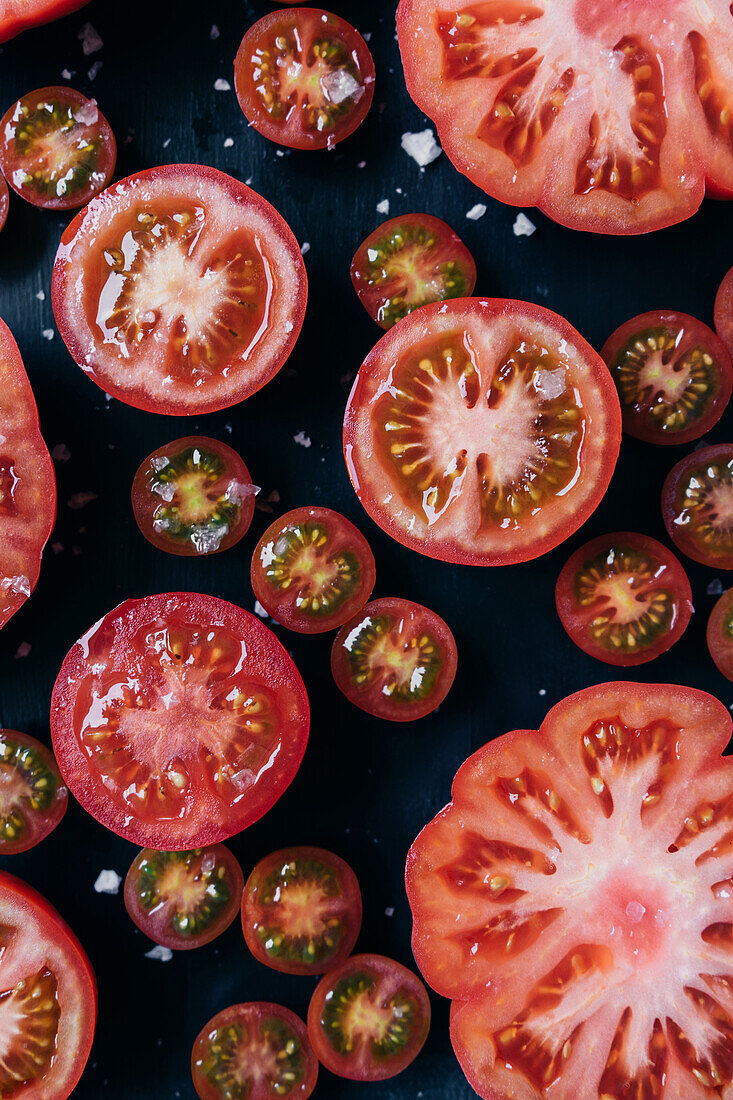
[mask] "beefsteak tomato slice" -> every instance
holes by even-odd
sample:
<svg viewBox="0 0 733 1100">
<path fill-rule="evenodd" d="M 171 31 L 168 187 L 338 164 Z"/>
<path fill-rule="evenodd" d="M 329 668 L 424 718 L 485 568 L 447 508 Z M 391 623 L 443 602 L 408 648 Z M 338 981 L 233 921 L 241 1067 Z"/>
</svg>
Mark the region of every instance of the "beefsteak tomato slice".
<svg viewBox="0 0 733 1100">
<path fill-rule="evenodd" d="M 709 617 L 706 638 L 709 651 L 718 670 L 729 680 L 733 681 L 733 589 L 729 589 L 717 601 Z"/>
<path fill-rule="evenodd" d="M 733 569 L 733 445 L 721 444 L 697 449 L 674 466 L 666 478 L 662 492 L 662 514 L 668 534 L 680 550 L 692 559 L 712 568 Z"/>
<path fill-rule="evenodd" d="M 51 752 L 32 736 L 12 730 L 1 729 L 0 734 L 0 855 L 9 855 L 26 851 L 42 841 L 60 822 L 66 811 L 68 799 L 68 791 L 61 778 L 57 764 Z"/>
<path fill-rule="evenodd" d="M 89 0 L 0 0 L 0 43 L 9 39 L 26 29 L 61 17 L 78 9 L 86 4 Z"/>
</svg>

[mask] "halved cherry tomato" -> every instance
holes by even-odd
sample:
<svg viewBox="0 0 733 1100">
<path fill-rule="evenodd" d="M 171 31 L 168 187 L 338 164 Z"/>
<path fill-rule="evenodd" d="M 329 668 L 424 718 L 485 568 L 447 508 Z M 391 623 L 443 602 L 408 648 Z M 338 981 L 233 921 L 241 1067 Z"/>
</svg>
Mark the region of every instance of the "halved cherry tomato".
<svg viewBox="0 0 733 1100">
<path fill-rule="evenodd" d="M 346 464 L 357 495 L 372 518 L 397 541 L 428 556 L 462 564 L 497 565 L 529 560 L 545 553 L 577 530 L 596 508 L 611 479 L 620 444 L 620 414 L 617 396 L 603 361 L 565 320 L 542 307 L 500 299 L 470 298 L 422 307 L 384 335 L 359 369 L 343 420 Z"/>
<path fill-rule="evenodd" d="M 91 627 L 66 656 L 53 690 L 51 722 L 54 746 L 60 770 L 73 794 L 96 820 L 133 843 L 169 852 L 216 844 L 247 827 L 264 815 L 291 784 L 301 762 L 308 738 L 309 710 L 305 687 L 292 660 L 272 632 L 253 615 L 219 598 L 193 593 L 167 593 L 124 602 Z"/>
<path fill-rule="evenodd" d="M 42 552 L 54 526 L 56 514 L 56 483 L 52 460 L 40 432 L 37 408 L 18 348 L 8 327 L 0 319 L 0 508 L 0 628 L 21 607 L 36 585 L 40 571 Z"/>
<path fill-rule="evenodd" d="M 716 332 L 725 345 L 730 355 L 733 356 L 733 266 L 727 273 L 721 283 L 716 296 L 714 307 L 714 320 Z"/>
<path fill-rule="evenodd" d="M 258 543 L 252 558 L 251 581 L 256 598 L 273 618 L 290 629 L 303 633 L 319 633 L 339 627 L 364 606 L 374 587 L 376 572 L 373 553 L 361 532 L 343 516 L 329 508 L 305 506 L 288 512 L 269 527 Z"/>
<path fill-rule="evenodd" d="M 1 231 L 6 222 L 9 208 L 9 193 L 7 184 L 1 173 L 0 175 L 0 229 Z"/>
<path fill-rule="evenodd" d="M 147 540 L 159 549 L 178 555 L 205 555 L 227 549 L 239 542 L 248 530 L 254 513 L 256 489 L 245 464 L 237 452 L 223 442 L 204 436 L 189 436 L 161 446 L 145 459 L 136 473 L 132 489 L 132 505 L 138 527 Z"/>
<path fill-rule="evenodd" d="M 730 1040 L 733 1030 L 730 966 L 733 925 L 731 918 L 733 760 L 721 757 L 732 731 L 728 709 L 708 694 L 681 686 L 611 683 L 585 689 L 555 705 L 538 732 L 523 729 L 500 736 L 472 755 L 454 780 L 452 802 L 417 837 L 407 861 L 407 888 L 414 919 L 413 946 L 422 973 L 437 992 L 452 999 L 451 1028 L 455 1051 L 472 1087 L 486 1100 L 545 1097 L 699 1099 L 729 1092 L 733 1074 Z"/>
<path fill-rule="evenodd" d="M 442 618 L 428 608 L 408 600 L 393 597 L 377 599 L 369 603 L 340 630 L 334 641 L 331 658 L 332 673 L 337 686 L 352 703 L 373 716 L 395 721 L 410 721 L 424 716 L 439 706 L 450 690 L 456 673 L 457 651 L 452 632 Z"/>
<path fill-rule="evenodd" d="M 208 1022 L 195 1041 L 191 1061 L 194 1086 L 200 1100 L 267 1100 L 277 1097 L 286 1100 L 306 1100 L 312 1093 L 318 1077 L 318 1062 L 313 1052 L 306 1027 L 294 1013 L 279 1005 L 257 1002 L 236 1005 L 221 1011 Z"/>
<path fill-rule="evenodd" d="M 26 94 L 10 107 L 0 122 L 0 169 L 8 182 L 21 197 L 33 205 L 49 209 L 63 210 L 81 207 L 108 185 L 113 175 L 116 161 L 116 142 L 110 126 L 95 102 L 70 87 L 46 87 Z"/>
<path fill-rule="evenodd" d="M 412 311 L 426 304 L 471 295 L 476 284 L 476 267 L 472 256 L 458 235 L 444 222 L 430 215 L 413 213 L 391 219 L 380 225 L 360 246 L 351 263 L 351 279 L 358 297 L 371 317 L 385 330 Z"/>
<path fill-rule="evenodd" d="M 154 942 L 175 950 L 193 949 L 211 942 L 229 927 L 239 911 L 243 886 L 243 875 L 238 861 L 224 845 L 218 844 L 207 848 L 173 852 L 143 849 L 134 860 L 126 877 L 124 889 L 125 906 L 132 921 Z"/>
<path fill-rule="evenodd" d="M 422 982 L 414 973 L 397 962 L 379 955 L 359 955 L 351 958 L 322 978 L 313 995 L 308 1012 L 308 1031 L 316 1055 L 326 1068 L 340 1077 L 357 1081 L 382 1081 L 396 1076 L 415 1060 L 423 1046 L 429 1032 L 431 1013 L 429 997 Z"/>
<path fill-rule="evenodd" d="M 352 869 L 336 855 L 318 848 L 296 847 L 276 852 L 257 863 L 245 886 L 242 903 L 242 922 L 245 939 L 251 952 L 260 962 L 281 972 L 300 975 L 320 975 L 340 965 L 351 954 L 359 934 L 362 918 L 362 899 L 357 879 Z"/>
<path fill-rule="evenodd" d="M 621 325 L 606 342 L 601 353 L 611 372 L 620 396 L 624 432 L 649 443 L 668 444 L 683 443 L 699 438 L 717 423 L 729 402 L 733 386 L 733 367 L 730 356 L 722 342 L 707 325 L 683 313 L 666 311 L 653 311 L 633 318 Z"/>
<path fill-rule="evenodd" d="M 556 585 L 556 606 L 563 626 L 575 644 L 591 656 L 612 665 L 629 666 L 648 662 L 669 649 L 684 634 L 693 610 L 690 583 L 678 559 L 656 539 L 636 533 L 622 532 L 597 537 L 578 549 L 563 567 Z"/>
<path fill-rule="evenodd" d="M 662 513 L 669 536 L 681 551 L 694 560 L 713 568 L 733 570 L 733 444 L 721 444 L 696 450 L 674 466 L 666 478 L 662 492 Z"/>
<path fill-rule="evenodd" d="M 0 43 L 9 39 L 26 29 L 59 18 L 85 5 L 89 0 L 0 0 Z"/>
<path fill-rule="evenodd" d="M 709 651 L 719 671 L 729 680 L 733 681 L 733 589 L 729 589 L 717 601 L 708 620 L 707 633 L 707 643 Z"/>
<path fill-rule="evenodd" d="M 241 109 L 250 124 L 267 139 L 295 149 L 330 148 L 354 132 L 367 115 L 373 98 L 375 73 L 373 60 L 365 41 L 355 28 L 339 17 L 318 8 L 305 7 L 271 12 L 254 24 L 245 34 L 236 57 L 234 71 L 235 87 Z"/>
<path fill-rule="evenodd" d="M 75 362 L 106 392 L 135 407 L 171 415 L 200 414 L 231 406 L 256 392 L 277 373 L 293 349 L 303 321 L 307 295 L 305 268 L 298 244 L 285 221 L 269 203 L 236 179 L 202 165 L 171 165 L 147 170 L 122 180 L 93 199 L 65 230 L 54 266 L 52 285 L 53 308 L 58 328 Z"/>
<path fill-rule="evenodd" d="M 0 734 L 0 856 L 23 852 L 35 846 L 54 830 L 66 812 L 68 797 L 68 791 L 61 778 L 57 764 L 51 752 L 32 736 L 12 730 L 1 729 Z"/>
</svg>

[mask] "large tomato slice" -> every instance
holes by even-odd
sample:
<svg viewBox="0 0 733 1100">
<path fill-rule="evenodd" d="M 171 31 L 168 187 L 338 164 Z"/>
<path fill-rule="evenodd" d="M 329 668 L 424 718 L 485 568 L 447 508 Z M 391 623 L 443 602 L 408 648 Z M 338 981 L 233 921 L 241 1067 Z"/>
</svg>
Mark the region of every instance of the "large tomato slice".
<svg viewBox="0 0 733 1100">
<path fill-rule="evenodd" d="M 228 407 L 253 394 L 276 374 L 295 345 L 305 313 L 307 281 L 300 249 L 286 222 L 266 200 L 237 180 L 214 169 L 198 165 L 174 165 L 150 169 L 120 181 L 95 197 L 64 231 L 55 262 L 52 285 L 53 308 L 59 330 L 74 360 L 94 381 L 114 397 L 139 408 L 174 415 L 193 415 Z"/>
<path fill-rule="evenodd" d="M 172 851 L 206 846 L 223 840 L 258 820 L 284 792 L 296 774 L 308 742 L 309 710 L 305 688 L 292 660 L 271 631 L 254 616 L 221 599 L 192 593 L 169 593 L 125 602 L 101 619 L 72 647 L 62 666 L 53 691 L 51 720 L 53 741 L 59 766 L 72 792 L 93 818 L 137 845 Z"/>
<path fill-rule="evenodd" d="M 59 18 L 82 7 L 89 0 L 0 0 L 0 42 L 6 41 L 27 28 Z"/>
<path fill-rule="evenodd" d="M 590 516 L 608 487 L 619 451 L 621 422 L 618 400 L 606 365 L 567 321 L 542 307 L 503 299 L 468 298 L 422 307 L 384 335 L 359 370 L 347 406 L 344 424 L 345 459 L 354 488 L 370 516 L 393 538 L 414 550 L 446 561 L 478 565 L 510 564 L 538 557 L 568 537 Z"/>
</svg>

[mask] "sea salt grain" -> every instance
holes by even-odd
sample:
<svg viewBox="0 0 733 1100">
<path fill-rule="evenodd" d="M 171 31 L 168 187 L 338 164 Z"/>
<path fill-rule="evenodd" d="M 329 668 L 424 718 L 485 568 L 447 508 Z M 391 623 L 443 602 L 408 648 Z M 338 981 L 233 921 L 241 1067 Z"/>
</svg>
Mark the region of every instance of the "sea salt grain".
<svg viewBox="0 0 733 1100">
<path fill-rule="evenodd" d="M 408 132 L 403 133 L 401 139 L 401 147 L 408 155 L 412 157 L 422 169 L 441 156 L 442 149 L 435 139 L 435 133 L 429 128 L 423 131 L 414 133 Z"/>
<path fill-rule="evenodd" d="M 103 66 L 103 62 L 99 60 L 92 65 L 88 71 L 87 75 L 89 80 L 93 82 Z"/>
<path fill-rule="evenodd" d="M 55 333 L 53 329 L 43 329 L 42 334 L 43 338 L 49 341 L 54 340 Z"/>
<path fill-rule="evenodd" d="M 525 236 L 529 237 L 535 232 L 537 227 L 534 224 L 522 211 L 517 216 L 513 224 L 513 229 L 514 235 L 518 237 Z"/>
<path fill-rule="evenodd" d="M 89 503 L 97 499 L 97 495 L 95 493 L 87 491 L 82 491 L 72 495 L 67 502 L 69 508 L 73 510 L 79 510 L 83 508 Z"/>
<path fill-rule="evenodd" d="M 304 255 L 309 252 L 311 247 L 310 243 L 306 241 L 301 246 L 301 254 Z"/>
<path fill-rule="evenodd" d="M 720 578 L 714 578 L 707 586 L 706 591 L 708 595 L 714 596 L 718 596 L 722 594 L 724 589 L 723 584 Z"/>
<path fill-rule="evenodd" d="M 220 36 L 220 31 L 217 25 L 213 24 L 210 31 L 210 37 L 212 41 L 217 40 Z"/>
<path fill-rule="evenodd" d="M 225 149 L 226 148 L 230 148 L 234 146 L 234 142 L 233 138 L 229 137 L 225 139 L 223 144 Z"/>
<path fill-rule="evenodd" d="M 68 447 L 62 443 L 58 443 L 53 449 L 51 453 L 52 457 L 55 461 L 60 461 L 65 462 L 69 460 L 71 456 L 71 453 Z"/>
<path fill-rule="evenodd" d="M 341 68 L 329 72 L 321 78 L 320 84 L 327 97 L 332 103 L 339 105 L 350 99 L 357 103 L 364 94 L 364 88 L 354 76 L 345 69 Z"/>
<path fill-rule="evenodd" d="M 262 618 L 268 618 L 268 612 L 259 601 L 255 601 L 254 610 L 257 615 Z"/>
<path fill-rule="evenodd" d="M 118 894 L 122 879 L 114 870 L 104 869 L 99 874 L 94 884 L 94 890 L 98 893 L 114 895 Z"/>
<path fill-rule="evenodd" d="M 45 291 L 41 290 L 40 290 L 36 293 L 35 297 L 40 301 L 44 301 L 46 297 Z"/>
<path fill-rule="evenodd" d="M 31 644 L 24 640 L 19 646 L 15 654 L 15 659 L 19 659 L 27 657 L 30 653 L 32 649 Z"/>
<path fill-rule="evenodd" d="M 72 71 L 65 67 L 61 72 L 62 79 L 67 80 L 71 80 L 75 74 L 75 71 Z"/>
<path fill-rule="evenodd" d="M 393 907 L 389 907 L 385 909 L 385 914 L 388 918 L 392 918 L 394 916 L 395 910 Z"/>
<path fill-rule="evenodd" d="M 88 56 L 99 51 L 104 45 L 103 40 L 91 23 L 87 22 L 80 30 L 77 37 L 82 43 L 83 55 Z"/>
<path fill-rule="evenodd" d="M 378 203 L 376 208 L 378 212 L 385 215 L 389 214 L 390 207 L 390 203 L 388 199 L 384 199 Z"/>
<path fill-rule="evenodd" d="M 476 221 L 485 215 L 488 207 L 484 204 L 478 203 L 465 213 L 467 219 Z"/>
<path fill-rule="evenodd" d="M 226 80 L 222 78 L 218 78 L 214 84 L 214 90 L 222 92 L 226 92 L 231 91 L 231 87 L 230 83 Z"/>
<path fill-rule="evenodd" d="M 158 945 L 144 954 L 146 958 L 163 962 L 169 962 L 173 957 L 173 952 L 170 948 Z"/>
<path fill-rule="evenodd" d="M 307 449 L 311 447 L 311 441 L 310 437 L 306 435 L 304 431 L 300 430 L 293 438 L 295 443 Z"/>
</svg>

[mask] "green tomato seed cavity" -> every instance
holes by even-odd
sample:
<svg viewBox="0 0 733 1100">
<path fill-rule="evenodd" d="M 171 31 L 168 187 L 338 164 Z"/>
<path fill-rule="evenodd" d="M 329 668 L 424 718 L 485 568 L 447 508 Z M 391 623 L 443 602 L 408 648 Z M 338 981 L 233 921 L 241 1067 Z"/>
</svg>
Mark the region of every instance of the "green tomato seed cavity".
<svg viewBox="0 0 733 1100">
<path fill-rule="evenodd" d="M 16 775 L 28 789 L 19 795 L 15 803 L 0 814 L 0 851 L 2 842 L 16 843 L 25 830 L 27 825 L 23 810 L 25 808 L 41 813 L 51 807 L 57 792 L 58 786 L 56 777 L 39 753 L 32 747 L 17 742 L 3 735 L 0 739 L 0 773 L 4 773 L 10 782 Z"/>
<path fill-rule="evenodd" d="M 201 897 L 192 908 L 176 908 L 170 919 L 170 929 L 183 938 L 200 935 L 212 925 L 231 900 L 231 887 L 225 866 L 212 857 L 207 864 L 206 855 L 201 849 L 180 852 L 162 852 L 147 850 L 138 865 L 137 896 L 142 909 L 149 913 L 167 900 L 176 900 L 176 882 L 185 879 L 201 886 Z"/>
<path fill-rule="evenodd" d="M 194 445 L 168 457 L 154 459 L 148 470 L 146 480 L 151 492 L 162 498 L 163 502 L 156 508 L 153 518 L 153 529 L 177 542 L 191 542 L 199 553 L 209 553 L 218 549 L 226 535 L 237 523 L 241 509 L 241 499 L 229 484 L 223 492 L 215 496 L 211 493 L 212 487 L 225 475 L 225 463 L 216 455 Z"/>
</svg>

